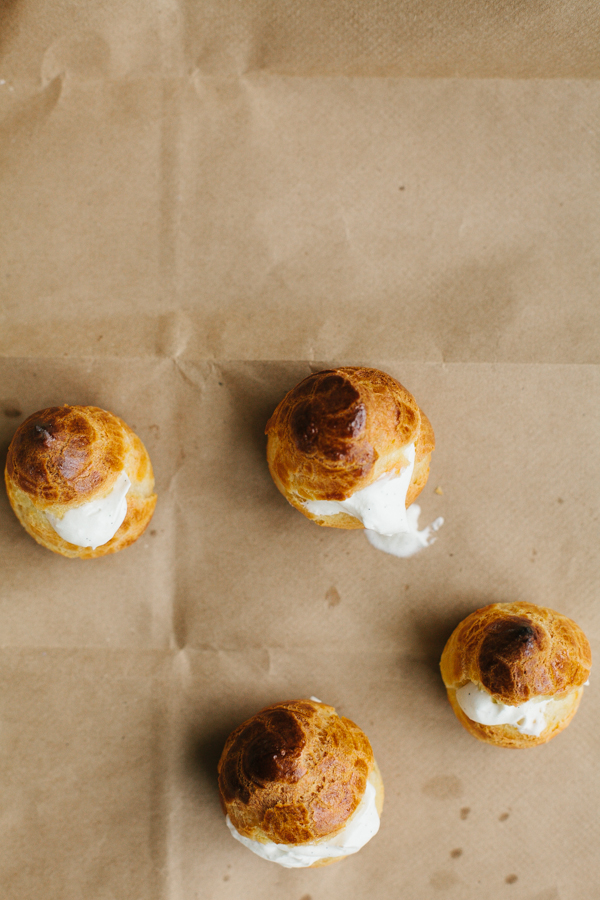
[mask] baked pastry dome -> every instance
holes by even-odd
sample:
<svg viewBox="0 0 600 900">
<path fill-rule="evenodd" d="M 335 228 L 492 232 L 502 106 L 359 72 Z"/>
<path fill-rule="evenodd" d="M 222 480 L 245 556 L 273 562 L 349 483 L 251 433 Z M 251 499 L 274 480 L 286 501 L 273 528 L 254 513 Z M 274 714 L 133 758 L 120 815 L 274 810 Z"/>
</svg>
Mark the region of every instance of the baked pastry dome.
<svg viewBox="0 0 600 900">
<path fill-rule="evenodd" d="M 227 739 L 218 767 L 218 778 L 221 801 L 232 834 L 257 854 L 290 867 L 325 865 L 342 859 L 359 849 L 377 832 L 383 800 L 383 785 L 368 738 L 353 722 L 337 715 L 333 707 L 313 699 L 283 702 L 265 708 L 237 728 Z"/>
<path fill-rule="evenodd" d="M 362 367 L 342 367 L 311 374 L 283 397 L 266 426 L 268 465 L 275 484 L 291 505 L 320 525 L 349 529 L 368 527 L 352 512 L 345 510 L 324 514 L 322 505 L 314 501 L 345 501 L 386 477 L 400 476 L 401 470 L 410 471 L 410 479 L 405 488 L 405 508 L 412 504 L 426 484 L 435 441 L 431 424 L 411 394 L 394 378 L 377 369 Z"/>
<path fill-rule="evenodd" d="M 504 747 L 517 748 L 530 747 L 547 742 L 567 726 L 577 710 L 591 667 L 591 650 L 585 634 L 572 620 L 550 609 L 525 602 L 494 604 L 475 611 L 460 623 L 449 638 L 441 657 L 441 673 L 452 708 L 462 725 L 478 739 Z"/>
<path fill-rule="evenodd" d="M 143 443 L 119 417 L 95 406 L 65 406 L 41 410 L 24 421 L 15 433 L 8 450 L 5 479 L 9 501 L 22 526 L 41 545 L 65 557 L 92 558 L 116 552 L 133 543 L 143 532 L 151 518 L 156 502 L 152 465 Z M 93 512 L 88 530 L 95 532 L 86 546 L 73 542 L 60 535 L 82 533 L 82 524 Z M 99 532 L 106 533 L 113 535 L 100 545 L 93 546 Z"/>
</svg>

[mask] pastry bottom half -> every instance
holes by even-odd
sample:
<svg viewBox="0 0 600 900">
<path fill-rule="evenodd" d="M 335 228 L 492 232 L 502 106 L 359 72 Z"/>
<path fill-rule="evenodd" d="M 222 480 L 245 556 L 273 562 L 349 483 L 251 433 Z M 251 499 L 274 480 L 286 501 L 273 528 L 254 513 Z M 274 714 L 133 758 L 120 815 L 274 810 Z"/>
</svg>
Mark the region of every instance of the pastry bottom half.
<svg viewBox="0 0 600 900">
<path fill-rule="evenodd" d="M 456 690 L 452 688 L 447 688 L 448 699 L 456 716 L 466 730 L 480 740 L 498 746 L 514 749 L 521 749 L 535 746 L 546 743 L 567 727 L 576 712 L 583 694 L 583 685 L 554 701 L 548 711 L 549 717 L 548 725 L 539 736 L 522 734 L 514 725 L 483 725 L 470 719 L 461 708 L 456 698 Z"/>
<path fill-rule="evenodd" d="M 90 547 L 80 547 L 66 541 L 53 529 L 44 512 L 35 506 L 27 494 L 6 477 L 8 495 L 13 511 L 28 534 L 39 544 L 56 553 L 69 558 L 91 559 L 117 552 L 135 542 L 141 535 L 147 526 L 153 514 L 157 498 L 155 494 L 145 495 L 136 492 L 136 485 L 133 483 L 127 495 L 127 510 L 126 517 L 114 536 L 106 543 L 94 549 Z"/>
</svg>

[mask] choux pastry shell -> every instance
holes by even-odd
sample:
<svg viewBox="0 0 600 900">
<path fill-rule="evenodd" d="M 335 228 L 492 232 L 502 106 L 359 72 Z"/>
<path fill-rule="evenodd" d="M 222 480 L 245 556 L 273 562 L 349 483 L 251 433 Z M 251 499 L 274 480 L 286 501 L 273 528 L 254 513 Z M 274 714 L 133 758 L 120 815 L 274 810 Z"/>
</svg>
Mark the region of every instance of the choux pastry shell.
<svg viewBox="0 0 600 900">
<path fill-rule="evenodd" d="M 143 532 L 151 518 L 156 502 L 152 465 L 143 443 L 122 419 L 96 406 L 66 406 L 43 409 L 32 415 L 20 425 L 9 446 L 5 474 L 6 487 L 11 506 L 26 531 L 42 546 L 66 557 L 93 558 L 116 552 L 133 543 Z M 59 520 L 68 511 L 109 495 L 122 471 L 126 473 L 131 483 L 126 495 L 127 509 L 124 520 L 112 538 L 106 543 L 95 548 L 78 546 L 63 539 L 51 525 L 47 513 Z"/>
<path fill-rule="evenodd" d="M 342 367 L 311 374 L 285 395 L 266 424 L 268 465 L 276 486 L 292 506 L 320 525 L 349 529 L 364 527 L 360 520 L 346 512 L 323 516 L 312 513 L 306 508 L 306 500 L 344 500 L 386 475 L 399 473 L 407 464 L 406 449 L 415 443 L 415 464 L 406 497 L 406 508 L 411 505 L 425 486 L 435 439 L 430 422 L 413 397 L 397 380 L 377 369 L 362 367 Z"/>
<path fill-rule="evenodd" d="M 577 710 L 591 667 L 591 650 L 585 634 L 572 620 L 550 609 L 525 602 L 515 602 L 506 604 L 493 604 L 475 611 L 460 623 L 449 638 L 441 657 L 441 672 L 451 706 L 462 725 L 480 740 L 503 747 L 526 748 L 547 742 L 567 726 Z M 521 733 L 515 724 L 482 725 L 467 716 L 457 699 L 457 692 L 469 683 L 489 694 L 493 701 L 513 708 L 531 701 L 552 701 L 544 707 L 545 726 L 539 735 Z"/>
</svg>

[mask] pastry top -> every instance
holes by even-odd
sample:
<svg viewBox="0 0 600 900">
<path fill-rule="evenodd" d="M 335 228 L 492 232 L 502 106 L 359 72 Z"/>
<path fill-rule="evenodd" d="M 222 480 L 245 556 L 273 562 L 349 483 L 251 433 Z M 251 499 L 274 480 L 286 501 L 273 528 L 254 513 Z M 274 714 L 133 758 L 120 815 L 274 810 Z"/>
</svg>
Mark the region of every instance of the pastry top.
<svg viewBox="0 0 600 900">
<path fill-rule="evenodd" d="M 584 634 L 573 620 L 550 609 L 525 602 L 516 602 L 507 604 L 493 604 L 473 612 L 458 625 L 445 646 L 440 663 L 443 680 L 448 689 L 457 689 L 470 681 L 488 691 L 494 699 L 509 705 L 519 705 L 533 698 L 561 695 L 584 684 L 588 678 L 591 666 L 591 649 Z"/>
<path fill-rule="evenodd" d="M 38 509 L 78 506 L 109 493 L 124 465 L 133 443 L 141 443 L 137 437 L 120 418 L 97 407 L 66 406 L 52 407 L 36 413 L 25 420 L 15 434 L 9 448 L 6 467 L 7 479 L 26 494 Z M 136 472 L 136 480 L 141 481 L 152 474 L 148 459 L 148 472 Z M 145 452 L 136 454 L 143 465 L 148 456 Z"/>
<path fill-rule="evenodd" d="M 311 700 L 295 700 L 276 704 L 263 709 L 232 732 L 225 745 L 219 764 L 219 787 L 223 809 L 239 833 L 253 840 L 297 844 L 315 841 L 340 831 L 359 804 L 365 791 L 367 780 L 375 764 L 370 743 L 362 731 L 351 721 L 337 715 L 333 707 Z"/>
<path fill-rule="evenodd" d="M 363 489 L 383 475 L 399 470 L 408 463 L 401 450 L 414 442 L 417 464 L 434 450 L 434 436 L 430 423 L 410 393 L 394 378 L 376 369 L 361 367 L 342 367 L 311 374 L 290 391 L 279 404 L 267 424 L 269 467 L 278 486 L 300 500 L 342 500 Z"/>
</svg>

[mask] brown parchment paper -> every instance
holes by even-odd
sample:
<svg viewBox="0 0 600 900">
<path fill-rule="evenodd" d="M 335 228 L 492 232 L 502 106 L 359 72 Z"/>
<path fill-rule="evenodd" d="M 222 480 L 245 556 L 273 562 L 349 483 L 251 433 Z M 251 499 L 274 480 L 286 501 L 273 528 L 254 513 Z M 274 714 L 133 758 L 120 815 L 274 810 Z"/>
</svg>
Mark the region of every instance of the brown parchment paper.
<svg viewBox="0 0 600 900">
<path fill-rule="evenodd" d="M 145 441 L 154 464 L 159 502 L 149 529 L 133 547 L 114 556 L 86 562 L 58 558 L 30 541 L 0 494 L 0 897 L 11 900 L 42 896 L 48 900 L 249 900 L 271 898 L 595 900 L 599 879 L 599 706 L 594 673 L 576 718 L 567 731 L 545 747 L 514 753 L 477 743 L 456 721 L 445 698 L 437 663 L 446 638 L 463 615 L 491 601 L 527 600 L 553 607 L 577 620 L 600 653 L 599 570 L 599 93 L 598 9 L 594 3 L 516 4 L 377 2 L 63 2 L 12 0 L 0 8 L 0 447 L 3 456 L 17 425 L 38 408 L 63 402 L 98 404 L 122 416 Z M 361 533 L 318 528 L 287 506 L 270 481 L 264 458 L 264 424 L 279 399 L 306 374 L 336 363 L 377 365 L 412 390 L 434 425 L 437 441 L 420 521 L 446 518 L 436 545 L 407 561 L 374 551 Z M 229 837 L 217 799 L 215 767 L 228 731 L 268 702 L 313 694 L 334 705 L 369 734 L 387 788 L 381 831 L 356 857 L 326 869 L 289 871 L 255 857 Z"/>
</svg>

